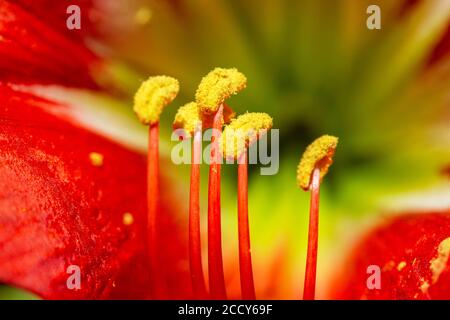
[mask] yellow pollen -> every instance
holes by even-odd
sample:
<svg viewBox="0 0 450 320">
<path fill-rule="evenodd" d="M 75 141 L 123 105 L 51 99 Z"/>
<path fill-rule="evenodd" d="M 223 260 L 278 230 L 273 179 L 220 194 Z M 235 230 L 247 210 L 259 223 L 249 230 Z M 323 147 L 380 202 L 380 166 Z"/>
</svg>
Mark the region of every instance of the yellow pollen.
<svg viewBox="0 0 450 320">
<path fill-rule="evenodd" d="M 430 286 L 430 284 L 426 281 L 422 280 L 422 282 L 419 288 L 421 291 L 421 292 L 425 294 L 426 293 L 427 293 Z"/>
<path fill-rule="evenodd" d="M 103 155 L 97 152 L 90 152 L 89 154 L 89 158 L 92 165 L 97 167 L 101 167 L 103 165 L 104 157 Z"/>
<path fill-rule="evenodd" d="M 450 237 L 442 241 L 439 245 L 437 251 L 437 257 L 431 260 L 430 261 L 430 267 L 432 274 L 432 283 L 434 284 L 438 281 L 441 274 L 445 269 L 447 267 L 447 263 L 450 255 Z"/>
<path fill-rule="evenodd" d="M 123 214 L 123 224 L 128 226 L 134 223 L 134 218 L 132 214 L 128 212 L 127 212 Z"/>
<path fill-rule="evenodd" d="M 196 128 L 201 124 L 201 120 L 198 106 L 196 102 L 191 102 L 186 104 L 179 108 L 175 116 L 173 124 L 173 129 L 184 129 L 189 136 L 193 134 Z"/>
<path fill-rule="evenodd" d="M 144 81 L 136 93 L 134 99 L 134 110 L 142 124 L 154 124 L 159 122 L 160 116 L 164 108 L 175 99 L 179 91 L 179 81 L 173 78 L 166 76 L 155 76 L 150 78 L 146 81 Z"/>
<path fill-rule="evenodd" d="M 273 120 L 267 113 L 247 113 L 240 116 L 236 119 L 232 120 L 230 124 L 226 126 L 220 138 L 219 143 L 220 152 L 227 158 L 234 158 L 236 159 L 251 146 L 254 142 L 258 140 L 261 135 L 272 128 L 273 124 Z"/>
<path fill-rule="evenodd" d="M 406 263 L 407 262 L 403 261 L 401 262 L 397 265 L 397 269 L 399 272 L 404 269 L 405 266 L 406 268 Z"/>
<path fill-rule="evenodd" d="M 198 104 L 202 113 L 209 114 L 214 114 L 222 103 L 232 95 L 236 94 L 246 87 L 247 80 L 244 74 L 240 73 L 236 68 L 227 69 L 221 68 L 216 68 L 206 75 L 201 81 L 196 93 L 196 101 Z"/>
<path fill-rule="evenodd" d="M 188 137 L 192 135 L 198 125 L 201 125 L 202 130 L 212 127 L 212 122 L 213 118 L 209 116 L 205 116 L 201 114 L 200 110 L 196 102 L 190 102 L 179 108 L 175 117 L 173 124 L 173 129 L 184 129 L 186 132 Z M 235 116 L 235 112 L 231 108 L 224 104 L 223 116 L 222 123 L 228 124 Z"/>
<path fill-rule="evenodd" d="M 309 189 L 311 177 L 312 173 L 316 167 L 320 169 L 320 175 L 321 181 L 326 174 L 333 161 L 332 159 L 338 142 L 338 138 L 330 135 L 323 135 L 317 139 L 307 147 L 298 166 L 297 173 L 297 180 L 298 186 L 306 191 Z"/>
<path fill-rule="evenodd" d="M 391 271 L 395 266 L 395 262 L 391 260 L 385 264 L 382 270 L 383 271 Z"/>
</svg>

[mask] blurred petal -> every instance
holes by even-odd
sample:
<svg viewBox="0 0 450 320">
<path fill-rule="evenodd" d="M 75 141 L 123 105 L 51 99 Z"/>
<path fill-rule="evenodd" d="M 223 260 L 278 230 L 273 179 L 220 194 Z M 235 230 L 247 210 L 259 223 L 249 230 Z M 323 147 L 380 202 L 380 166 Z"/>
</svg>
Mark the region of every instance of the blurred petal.
<svg viewBox="0 0 450 320">
<path fill-rule="evenodd" d="M 450 260 L 447 256 L 450 252 L 450 226 L 450 211 L 438 213 L 429 212 L 403 215 L 390 219 L 367 235 L 363 241 L 359 244 L 344 269 L 336 275 L 336 286 L 332 298 L 341 299 L 450 299 Z M 381 270 L 381 289 L 368 289 L 367 280 L 372 273 L 367 273 L 367 268 L 372 265 L 378 266 Z"/>
<path fill-rule="evenodd" d="M 73 41 L 44 23 L 18 5 L 7 1 L 0 1 L 0 67 L 2 71 L 2 81 L 29 83 L 58 83 L 67 85 L 87 87 L 96 87 L 91 71 L 95 64 L 100 62 L 98 58 L 81 44 Z"/>
</svg>

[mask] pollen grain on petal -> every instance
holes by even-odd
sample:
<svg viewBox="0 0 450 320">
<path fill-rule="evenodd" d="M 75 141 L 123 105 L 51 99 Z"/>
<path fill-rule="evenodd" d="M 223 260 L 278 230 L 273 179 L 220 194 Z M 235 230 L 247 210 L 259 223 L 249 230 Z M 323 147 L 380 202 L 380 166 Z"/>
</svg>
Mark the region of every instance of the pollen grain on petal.
<svg viewBox="0 0 450 320">
<path fill-rule="evenodd" d="M 221 104 L 232 95 L 236 94 L 246 87 L 247 79 L 244 75 L 235 68 L 226 69 L 222 68 L 216 68 L 206 75 L 201 81 L 196 93 L 196 101 L 198 104 L 202 113 L 211 114 L 215 113 Z"/>
<path fill-rule="evenodd" d="M 131 213 L 127 212 L 123 214 L 123 216 L 122 221 L 124 225 L 128 226 L 133 224 L 134 222 L 134 217 Z"/>
<path fill-rule="evenodd" d="M 267 113 L 247 113 L 242 115 L 231 121 L 229 125 L 225 127 L 223 133 L 220 138 L 219 143 L 220 152 L 227 158 L 237 158 L 250 146 L 259 139 L 259 137 L 272 128 L 273 124 L 273 120 Z"/>
<path fill-rule="evenodd" d="M 405 261 L 401 261 L 397 266 L 397 269 L 399 272 L 403 270 L 406 266 L 407 265 Z"/>
<path fill-rule="evenodd" d="M 297 169 L 297 183 L 299 187 L 306 191 L 309 190 L 312 173 L 317 166 L 320 170 L 321 181 L 326 174 L 333 161 L 333 157 L 338 142 L 338 138 L 330 135 L 323 135 L 310 144 L 304 152 Z"/>
<path fill-rule="evenodd" d="M 440 276 L 442 272 L 446 269 L 450 254 L 450 237 L 449 237 L 440 242 L 440 243 L 437 249 L 437 254 L 435 258 L 430 261 L 430 269 L 432 273 L 432 284 L 434 284 L 438 281 Z"/>
<path fill-rule="evenodd" d="M 103 154 L 96 152 L 90 152 L 89 154 L 89 158 L 92 165 L 96 167 L 100 167 L 103 166 L 104 158 Z"/>
<path fill-rule="evenodd" d="M 175 99 L 179 91 L 179 81 L 173 78 L 166 76 L 154 76 L 143 82 L 134 97 L 134 110 L 142 124 L 154 124 L 159 122 L 160 116 L 164 108 Z"/>
<path fill-rule="evenodd" d="M 423 294 L 427 294 L 428 292 L 428 290 L 430 286 L 429 282 L 422 279 L 421 278 L 421 282 L 419 288 L 419 289 Z"/>
</svg>

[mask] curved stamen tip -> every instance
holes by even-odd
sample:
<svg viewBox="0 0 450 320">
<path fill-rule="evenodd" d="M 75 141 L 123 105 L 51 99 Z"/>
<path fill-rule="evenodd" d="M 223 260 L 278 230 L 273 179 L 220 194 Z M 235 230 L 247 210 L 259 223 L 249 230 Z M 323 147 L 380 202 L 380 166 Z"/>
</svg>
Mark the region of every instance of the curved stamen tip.
<svg viewBox="0 0 450 320">
<path fill-rule="evenodd" d="M 179 108 L 176 114 L 173 124 L 173 129 L 184 129 L 188 137 L 192 136 L 196 128 L 201 125 L 202 129 L 212 128 L 212 122 L 213 118 L 208 116 L 204 117 L 200 111 L 199 105 L 195 102 L 191 102 L 186 104 Z M 235 116 L 235 112 L 231 108 L 224 104 L 223 118 L 222 120 L 224 124 L 230 123 Z"/>
<path fill-rule="evenodd" d="M 139 119 L 144 124 L 155 124 L 159 121 L 163 108 L 173 101 L 179 92 L 179 81 L 173 78 L 166 76 L 154 76 L 143 82 L 142 84 L 136 93 L 134 99 L 134 108 L 133 108 Z"/>
<path fill-rule="evenodd" d="M 310 144 L 305 151 L 298 166 L 297 173 L 297 182 L 299 187 L 306 191 L 310 189 L 311 177 L 313 172 L 316 167 L 320 169 L 320 175 L 321 181 L 326 174 L 333 161 L 333 157 L 338 142 L 338 138 L 330 135 L 323 135 Z"/>
<path fill-rule="evenodd" d="M 211 114 L 215 113 L 221 104 L 232 95 L 236 94 L 246 87 L 247 79 L 244 75 L 235 68 L 226 69 L 222 68 L 216 68 L 207 74 L 202 80 L 196 92 L 196 100 L 202 112 L 202 113 Z"/>
<path fill-rule="evenodd" d="M 177 112 L 173 124 L 173 130 L 180 129 L 184 129 L 187 135 L 191 136 L 194 132 L 197 127 L 201 124 L 201 120 L 197 103 L 191 102 L 180 107 Z"/>
<path fill-rule="evenodd" d="M 268 130 L 272 128 L 273 124 L 273 120 L 267 113 L 247 113 L 240 116 L 236 119 L 232 120 L 230 124 L 226 126 L 220 138 L 219 143 L 220 152 L 227 158 L 233 158 L 237 159 L 244 152 Z"/>
</svg>

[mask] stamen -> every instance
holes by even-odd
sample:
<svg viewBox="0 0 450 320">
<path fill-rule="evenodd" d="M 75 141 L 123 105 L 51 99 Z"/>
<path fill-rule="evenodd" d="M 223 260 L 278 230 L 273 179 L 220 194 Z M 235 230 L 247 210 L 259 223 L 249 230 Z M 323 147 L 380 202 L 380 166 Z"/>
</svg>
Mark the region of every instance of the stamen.
<svg viewBox="0 0 450 320">
<path fill-rule="evenodd" d="M 225 157 L 238 159 L 238 224 L 239 246 L 240 273 L 241 289 L 242 298 L 246 300 L 252 300 L 256 298 L 254 284 L 251 255 L 248 209 L 248 157 L 247 153 L 249 146 L 253 143 L 266 131 L 271 129 L 273 124 L 272 118 L 268 115 L 264 113 L 246 113 L 231 122 L 224 130 L 219 142 L 220 151 Z"/>
<path fill-rule="evenodd" d="M 173 78 L 166 76 L 155 76 L 149 78 L 147 81 L 143 82 L 141 86 L 136 93 L 134 99 L 134 110 L 142 124 L 154 124 L 158 122 L 163 109 L 171 102 L 174 100 L 178 93 L 179 89 L 179 81 Z"/>
<path fill-rule="evenodd" d="M 247 78 L 235 68 L 228 69 L 220 68 L 216 68 L 206 75 L 202 80 L 196 92 L 196 100 L 200 108 L 202 113 L 210 115 L 216 113 L 220 105 L 221 105 L 232 95 L 236 94 L 246 87 Z"/>
<path fill-rule="evenodd" d="M 330 135 L 323 135 L 308 146 L 301 159 L 297 172 L 297 178 L 298 186 L 307 191 L 309 188 L 311 181 L 311 176 L 313 171 L 317 166 L 320 170 L 320 179 L 323 179 L 332 163 L 332 159 L 338 142 L 338 138 Z"/>
<path fill-rule="evenodd" d="M 142 124 L 150 124 L 149 133 L 148 155 L 147 172 L 147 205 L 148 209 L 147 224 L 147 247 L 150 271 L 151 282 L 153 295 L 157 299 L 164 299 L 166 296 L 166 286 L 164 272 L 160 262 L 158 229 L 159 219 L 158 214 L 160 206 L 159 145 L 159 119 L 163 109 L 175 98 L 179 90 L 179 85 L 178 80 L 165 76 L 155 76 L 150 78 L 143 83 L 135 95 L 134 104 L 134 110 Z"/>
<path fill-rule="evenodd" d="M 196 102 L 190 102 L 180 107 L 177 112 L 173 124 L 173 130 L 180 129 L 184 129 L 186 133 L 189 137 L 193 135 L 195 130 L 201 125 L 201 118 L 198 106 Z"/>
<path fill-rule="evenodd" d="M 206 299 L 207 295 L 202 265 L 201 245 L 200 208 L 199 204 L 200 182 L 200 160 L 202 152 L 202 135 L 200 115 L 198 106 L 194 101 L 179 108 L 175 117 L 173 125 L 174 129 L 183 128 L 188 135 L 194 137 L 192 144 L 193 146 L 191 166 L 190 187 L 189 210 L 189 254 L 191 279 L 194 296 L 195 298 Z"/>
<path fill-rule="evenodd" d="M 150 125 L 149 136 L 147 172 L 147 204 L 148 208 L 147 225 L 147 242 L 150 266 L 150 274 L 154 296 L 157 299 L 164 299 L 166 296 L 166 285 L 164 277 L 162 276 L 164 268 L 161 267 L 158 227 L 159 221 L 160 198 L 159 153 L 159 123 Z"/>
<path fill-rule="evenodd" d="M 238 229 L 239 251 L 239 261 L 241 289 L 241 293 L 242 299 L 248 300 L 252 300 L 256 299 L 253 274 L 251 253 L 248 208 L 248 165 L 247 167 L 248 159 L 247 152 L 243 152 L 240 157 L 240 160 L 238 164 Z"/>
<path fill-rule="evenodd" d="M 190 102 L 179 108 L 175 117 L 173 124 L 173 129 L 184 129 L 188 137 L 192 136 L 196 128 L 201 124 L 203 130 L 213 127 L 213 118 L 210 116 L 203 116 L 196 102 Z M 222 124 L 228 124 L 233 120 L 235 116 L 235 112 L 228 106 L 224 104 Z"/>
<path fill-rule="evenodd" d="M 194 136 L 193 143 L 193 148 L 191 169 L 189 219 L 189 237 L 190 261 L 191 279 L 195 298 L 205 298 L 207 294 L 203 274 L 201 252 L 200 218 L 199 199 L 200 171 L 200 162 L 202 146 L 202 128 L 209 128 L 213 127 L 213 118 L 208 116 L 204 118 L 196 102 L 190 102 L 179 108 L 175 117 L 173 124 L 173 129 L 184 129 L 187 137 Z M 220 127 L 225 123 L 229 123 L 235 115 L 234 111 L 229 107 L 224 105 L 223 112 L 222 123 Z"/>
<path fill-rule="evenodd" d="M 222 132 L 224 109 L 224 103 L 227 98 L 245 88 L 247 79 L 244 75 L 234 68 L 230 69 L 216 68 L 202 79 L 196 93 L 196 101 L 200 109 L 202 115 L 202 119 L 212 118 L 213 135 L 211 145 L 211 155 L 208 192 L 208 263 L 210 287 L 212 298 L 217 299 L 226 299 L 226 292 L 223 269 L 223 263 L 221 243 L 221 219 L 220 196 L 220 171 L 221 167 L 220 163 L 218 141 Z"/>
<path fill-rule="evenodd" d="M 199 196 L 200 192 L 200 159 L 202 152 L 202 133 L 199 127 L 194 131 L 194 135 L 191 170 L 190 190 L 189 209 L 189 241 L 191 277 L 194 295 L 196 298 L 205 299 L 207 294 L 202 264 L 201 245 Z"/>
<path fill-rule="evenodd" d="M 305 276 L 303 300 L 314 300 L 315 296 L 316 273 L 317 265 L 318 237 L 319 209 L 320 189 L 321 180 L 327 172 L 329 167 L 332 163 L 332 160 L 338 140 L 336 137 L 326 135 L 317 139 L 311 144 L 307 148 L 303 155 L 298 168 L 298 185 L 305 190 L 311 189 L 310 209 L 307 258 L 305 272 Z"/>
<path fill-rule="evenodd" d="M 232 120 L 230 124 L 226 126 L 221 137 L 219 145 L 221 153 L 227 158 L 231 158 L 238 159 L 242 153 L 244 153 L 263 133 L 272 128 L 273 120 L 267 113 L 247 113 L 243 115 L 240 115 L 237 119 Z"/>
<path fill-rule="evenodd" d="M 223 265 L 221 237 L 221 216 L 220 193 L 220 173 L 221 167 L 219 155 L 218 140 L 221 136 L 212 136 L 211 146 L 209 178 L 208 195 L 208 265 L 210 288 L 211 297 L 214 299 L 226 299 L 227 295 L 225 285 Z M 213 123 L 213 130 L 220 135 L 222 128 L 222 122 L 223 106 L 221 105 L 214 116 Z"/>
</svg>

